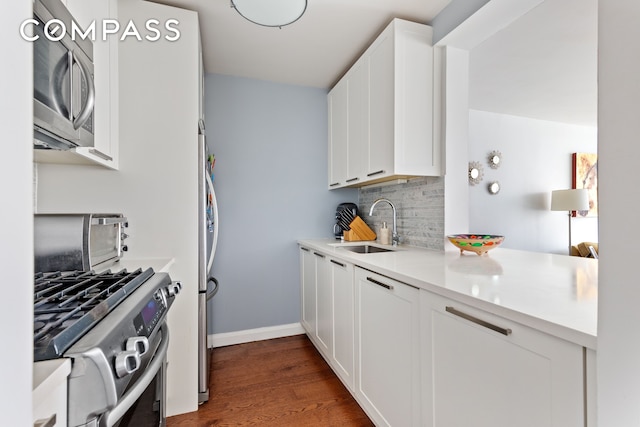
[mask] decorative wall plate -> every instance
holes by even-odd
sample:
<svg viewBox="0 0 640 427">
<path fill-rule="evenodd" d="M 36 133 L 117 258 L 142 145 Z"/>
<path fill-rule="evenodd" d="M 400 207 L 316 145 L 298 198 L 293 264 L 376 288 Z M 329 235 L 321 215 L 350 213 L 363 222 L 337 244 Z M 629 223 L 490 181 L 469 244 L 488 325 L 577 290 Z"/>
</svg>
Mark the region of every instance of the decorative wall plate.
<svg viewBox="0 0 640 427">
<path fill-rule="evenodd" d="M 482 181 L 483 177 L 483 167 L 479 162 L 473 161 L 469 162 L 468 177 L 470 185 L 474 185 L 478 184 Z"/>
<path fill-rule="evenodd" d="M 489 183 L 487 188 L 488 188 L 489 193 L 493 195 L 498 194 L 498 193 L 500 190 L 500 185 L 498 181 L 494 181 L 490 183 Z"/>
<path fill-rule="evenodd" d="M 500 165 L 502 161 L 502 155 L 500 151 L 494 150 L 489 154 L 488 159 L 489 166 L 493 169 L 497 169 Z"/>
</svg>

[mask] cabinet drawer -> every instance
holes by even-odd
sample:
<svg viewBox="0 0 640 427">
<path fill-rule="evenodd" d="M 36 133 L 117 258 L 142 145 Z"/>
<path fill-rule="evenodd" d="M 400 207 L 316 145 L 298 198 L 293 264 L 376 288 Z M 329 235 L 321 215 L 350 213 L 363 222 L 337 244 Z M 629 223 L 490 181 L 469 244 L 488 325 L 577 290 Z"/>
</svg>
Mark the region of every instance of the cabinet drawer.
<svg viewBox="0 0 640 427">
<path fill-rule="evenodd" d="M 523 426 L 584 427 L 583 348 L 492 314 L 421 290 L 423 338 L 422 362 L 428 369 L 423 370 L 424 390 L 425 425 L 436 427 L 462 427 L 472 425 L 476 427 L 512 425 Z"/>
</svg>

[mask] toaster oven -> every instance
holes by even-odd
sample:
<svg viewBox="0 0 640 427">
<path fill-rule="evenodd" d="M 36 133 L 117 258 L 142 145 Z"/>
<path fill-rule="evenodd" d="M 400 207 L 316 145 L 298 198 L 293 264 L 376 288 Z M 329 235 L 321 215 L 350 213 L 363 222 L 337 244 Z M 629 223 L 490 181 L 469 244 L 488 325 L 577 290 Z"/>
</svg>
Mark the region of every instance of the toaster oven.
<svg viewBox="0 0 640 427">
<path fill-rule="evenodd" d="M 68 271 L 88 271 L 108 266 L 120 259 L 127 248 L 124 242 L 127 236 L 123 230 L 128 226 L 127 219 L 121 214 L 34 214 L 34 252 L 35 272 Z"/>
</svg>

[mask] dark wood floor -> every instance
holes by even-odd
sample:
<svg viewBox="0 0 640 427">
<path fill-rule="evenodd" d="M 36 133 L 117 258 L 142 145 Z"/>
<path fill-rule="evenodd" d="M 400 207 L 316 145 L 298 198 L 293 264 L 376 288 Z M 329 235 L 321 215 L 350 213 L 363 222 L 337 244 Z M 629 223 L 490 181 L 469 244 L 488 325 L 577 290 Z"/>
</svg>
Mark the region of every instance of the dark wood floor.
<svg viewBox="0 0 640 427">
<path fill-rule="evenodd" d="M 324 427 L 343 426 L 374 426 L 305 335 L 296 336 L 216 348 L 212 353 L 212 371 L 209 401 L 200 406 L 199 411 L 167 418 L 167 427 L 206 426 L 245 426 L 249 425 L 272 426 L 320 426 Z"/>
</svg>

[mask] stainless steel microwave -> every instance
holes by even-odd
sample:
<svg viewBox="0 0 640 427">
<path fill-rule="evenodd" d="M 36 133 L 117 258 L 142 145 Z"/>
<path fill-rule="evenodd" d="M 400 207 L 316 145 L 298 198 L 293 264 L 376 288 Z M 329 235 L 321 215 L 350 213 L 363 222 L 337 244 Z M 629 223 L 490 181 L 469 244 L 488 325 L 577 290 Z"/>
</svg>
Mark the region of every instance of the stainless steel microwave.
<svg viewBox="0 0 640 427">
<path fill-rule="evenodd" d="M 93 43 L 90 37 L 83 38 L 72 32 L 72 20 L 76 27 L 80 28 L 67 8 L 58 0 L 35 0 L 33 4 L 34 17 L 33 32 L 34 82 L 34 148 L 65 150 L 76 147 L 94 147 L 94 109 L 95 101 L 93 51 Z"/>
</svg>

